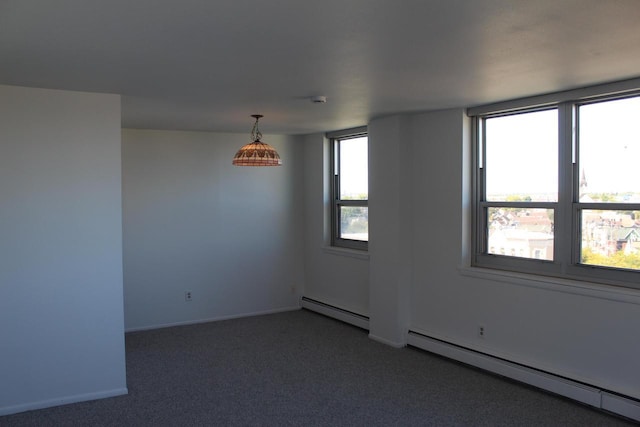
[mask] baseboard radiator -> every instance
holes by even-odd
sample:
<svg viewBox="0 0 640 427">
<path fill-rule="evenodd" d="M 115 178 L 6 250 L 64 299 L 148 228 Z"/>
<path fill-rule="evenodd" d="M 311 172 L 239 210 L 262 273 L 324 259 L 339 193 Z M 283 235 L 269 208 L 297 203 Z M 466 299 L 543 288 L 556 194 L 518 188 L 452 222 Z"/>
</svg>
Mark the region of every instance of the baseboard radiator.
<svg viewBox="0 0 640 427">
<path fill-rule="evenodd" d="M 453 344 L 409 330 L 407 340 L 409 345 L 500 375 L 522 382 L 553 393 L 635 420 L 640 422 L 640 401 L 591 386 L 552 374 L 515 363 Z"/>
<path fill-rule="evenodd" d="M 369 329 L 369 318 L 365 316 L 337 307 L 306 297 L 301 297 L 301 307 L 324 315 L 364 329 L 368 331 Z"/>
</svg>

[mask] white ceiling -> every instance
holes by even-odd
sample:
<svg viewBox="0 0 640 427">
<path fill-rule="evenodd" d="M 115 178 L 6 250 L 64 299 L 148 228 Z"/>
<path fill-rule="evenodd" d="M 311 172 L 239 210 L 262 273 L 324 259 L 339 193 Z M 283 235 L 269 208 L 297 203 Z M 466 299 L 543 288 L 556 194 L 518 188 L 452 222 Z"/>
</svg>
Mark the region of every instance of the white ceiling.
<svg viewBox="0 0 640 427">
<path fill-rule="evenodd" d="M 261 130 L 266 133 L 306 133 L 341 129 L 366 124 L 371 118 L 395 113 L 468 106 L 640 76 L 640 0 L 179 0 L 0 0 L 0 83 L 5 84 L 122 94 L 123 127 L 249 132 L 252 123 L 251 114 L 262 113 Z M 327 95 L 327 104 L 311 104 L 309 96 Z"/>
</svg>

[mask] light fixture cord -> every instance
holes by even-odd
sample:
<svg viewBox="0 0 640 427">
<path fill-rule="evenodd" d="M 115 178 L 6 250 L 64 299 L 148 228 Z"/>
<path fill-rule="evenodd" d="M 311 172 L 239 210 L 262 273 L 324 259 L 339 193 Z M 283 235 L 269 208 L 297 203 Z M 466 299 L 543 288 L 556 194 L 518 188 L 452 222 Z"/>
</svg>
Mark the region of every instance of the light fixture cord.
<svg viewBox="0 0 640 427">
<path fill-rule="evenodd" d="M 256 120 L 254 124 L 253 128 L 251 132 L 251 137 L 254 142 L 259 141 L 257 142 L 261 142 L 262 135 L 260 131 L 259 130 L 258 125 L 259 117 L 256 117 Z"/>
</svg>

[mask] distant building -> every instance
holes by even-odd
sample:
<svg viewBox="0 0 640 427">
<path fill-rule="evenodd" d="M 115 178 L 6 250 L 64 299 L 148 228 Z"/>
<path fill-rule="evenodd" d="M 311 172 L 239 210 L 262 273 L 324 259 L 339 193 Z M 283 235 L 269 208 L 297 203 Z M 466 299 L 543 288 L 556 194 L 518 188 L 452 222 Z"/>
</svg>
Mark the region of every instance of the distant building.
<svg viewBox="0 0 640 427">
<path fill-rule="evenodd" d="M 515 213 L 511 210 L 498 210 L 492 218 L 489 234 L 489 253 L 500 255 L 549 260 L 553 260 L 553 245 L 554 241 L 553 234 L 553 221 L 549 217 L 546 209 L 527 209 Z"/>
<path fill-rule="evenodd" d="M 586 178 L 586 176 L 584 168 L 583 167 L 581 174 L 581 176 L 579 184 L 580 190 L 580 194 L 586 193 L 587 188 L 588 186 Z"/>
</svg>

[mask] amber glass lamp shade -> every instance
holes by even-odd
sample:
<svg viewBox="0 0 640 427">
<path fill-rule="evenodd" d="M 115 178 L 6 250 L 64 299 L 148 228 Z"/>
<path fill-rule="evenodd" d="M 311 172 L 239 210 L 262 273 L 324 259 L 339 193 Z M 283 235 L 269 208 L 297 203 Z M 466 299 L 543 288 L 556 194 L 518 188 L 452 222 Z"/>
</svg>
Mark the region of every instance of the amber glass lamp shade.
<svg viewBox="0 0 640 427">
<path fill-rule="evenodd" d="M 281 166 L 282 162 L 278 153 L 272 146 L 261 141 L 262 134 L 260 132 L 258 128 L 258 119 L 264 116 L 260 115 L 252 115 L 256 120 L 251 133 L 252 142 L 239 149 L 235 155 L 232 164 L 238 166 Z"/>
</svg>

